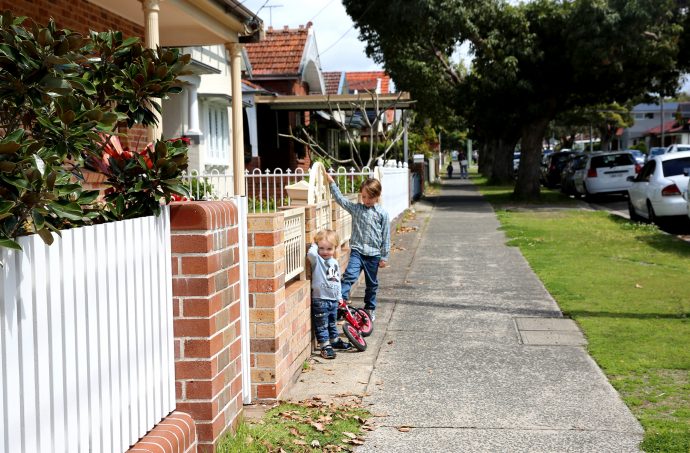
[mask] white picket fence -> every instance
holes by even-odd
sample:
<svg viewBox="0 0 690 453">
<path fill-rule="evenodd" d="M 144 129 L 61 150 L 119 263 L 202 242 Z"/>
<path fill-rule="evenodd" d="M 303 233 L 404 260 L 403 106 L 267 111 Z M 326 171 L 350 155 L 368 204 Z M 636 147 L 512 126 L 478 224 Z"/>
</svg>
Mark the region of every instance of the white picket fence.
<svg viewBox="0 0 690 453">
<path fill-rule="evenodd" d="M 351 168 L 340 167 L 328 170 L 329 174 L 334 178 L 342 193 L 347 194 L 355 193 L 364 178 L 377 177 L 381 179 L 383 190 L 381 203 L 393 219 L 409 207 L 411 197 L 408 164 L 388 160 L 385 165 L 381 162 L 373 170 L 366 166 L 361 171 Z M 265 170 L 255 169 L 251 171 L 245 171 L 245 192 L 248 198 L 248 209 L 250 213 L 275 212 L 279 209 L 292 206 L 285 187 L 306 179 L 309 174 L 301 169 L 291 170 Z M 193 172 L 183 177 L 184 182 L 190 190 L 192 198 L 196 200 L 215 200 L 232 198 L 232 174 L 225 175 L 217 172 L 205 173 Z"/>
<path fill-rule="evenodd" d="M 391 220 L 397 217 L 410 207 L 410 183 L 409 172 L 407 164 L 403 165 L 394 162 L 390 162 L 383 166 L 377 167 L 381 175 L 382 193 L 380 202 L 382 206 L 388 213 Z"/>
<path fill-rule="evenodd" d="M 38 236 L 19 238 L 24 252 L 0 249 L 0 380 L 0 452 L 124 452 L 175 408 L 170 233 L 169 212 L 166 207 L 162 215 L 64 231 L 52 246 L 45 246 Z"/>
</svg>

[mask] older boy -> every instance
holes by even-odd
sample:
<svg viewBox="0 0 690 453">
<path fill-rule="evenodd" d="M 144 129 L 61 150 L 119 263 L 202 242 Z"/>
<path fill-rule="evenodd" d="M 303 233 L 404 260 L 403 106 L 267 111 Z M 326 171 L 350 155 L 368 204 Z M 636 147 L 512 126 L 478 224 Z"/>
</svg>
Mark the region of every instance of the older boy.
<svg viewBox="0 0 690 453">
<path fill-rule="evenodd" d="M 376 318 L 375 312 L 377 304 L 376 297 L 378 286 L 377 272 L 379 268 L 385 267 L 389 256 L 390 248 L 390 235 L 389 216 L 383 208 L 377 205 L 382 189 L 379 181 L 371 178 L 363 182 L 360 191 L 361 203 L 354 203 L 344 197 L 331 176 L 327 174 L 331 192 L 336 202 L 352 215 L 352 234 L 350 240 L 351 252 L 347 267 L 342 277 L 341 286 L 342 298 L 348 301 L 352 285 L 359 277 L 360 273 L 364 272 L 366 285 L 364 299 L 364 307 L 373 322 Z"/>
</svg>

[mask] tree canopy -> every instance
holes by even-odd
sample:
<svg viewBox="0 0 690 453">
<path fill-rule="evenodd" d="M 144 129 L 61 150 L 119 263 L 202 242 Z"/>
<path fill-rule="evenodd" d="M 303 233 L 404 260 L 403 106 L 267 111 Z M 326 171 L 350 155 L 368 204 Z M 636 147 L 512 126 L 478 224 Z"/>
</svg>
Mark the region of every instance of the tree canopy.
<svg viewBox="0 0 690 453">
<path fill-rule="evenodd" d="M 684 24 L 687 20 L 687 9 L 677 0 L 539 0 L 515 5 L 499 0 L 394 0 L 384 3 L 361 0 L 342 0 L 367 45 L 367 53 L 383 65 L 400 88 L 411 92 L 419 102 L 419 108 L 431 117 L 446 116 L 448 111 L 463 118 L 473 137 L 511 144 L 521 140 L 522 156 L 515 194 L 522 198 L 533 198 L 539 195 L 539 160 L 544 135 L 548 125 L 558 114 L 569 110 L 614 102 L 624 102 L 632 97 L 651 92 L 671 93 L 676 89 L 679 76 L 688 64 Z M 469 42 L 474 58 L 470 73 L 462 75 L 451 57 L 457 46 Z M 509 146 L 497 155 L 497 161 L 506 162 Z"/>
</svg>

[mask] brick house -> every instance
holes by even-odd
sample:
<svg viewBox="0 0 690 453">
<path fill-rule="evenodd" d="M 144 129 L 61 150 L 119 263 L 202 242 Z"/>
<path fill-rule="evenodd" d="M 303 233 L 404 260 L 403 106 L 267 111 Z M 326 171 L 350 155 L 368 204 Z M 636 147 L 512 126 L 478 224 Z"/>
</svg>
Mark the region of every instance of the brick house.
<svg viewBox="0 0 690 453">
<path fill-rule="evenodd" d="M 300 96 L 312 94 L 325 94 L 325 85 L 311 21 L 307 25 L 292 29 L 286 26 L 282 30 L 269 27 L 264 38 L 260 42 L 247 44 L 246 48 L 250 65 L 245 73 L 246 80 L 267 90 L 274 96 Z M 311 161 L 305 146 L 277 134 L 288 134 L 290 130 L 300 125 L 310 125 L 309 111 L 291 110 L 276 111 L 266 106 L 257 106 L 258 149 L 252 153 L 252 163 L 256 168 L 267 169 L 309 168 Z"/>
</svg>

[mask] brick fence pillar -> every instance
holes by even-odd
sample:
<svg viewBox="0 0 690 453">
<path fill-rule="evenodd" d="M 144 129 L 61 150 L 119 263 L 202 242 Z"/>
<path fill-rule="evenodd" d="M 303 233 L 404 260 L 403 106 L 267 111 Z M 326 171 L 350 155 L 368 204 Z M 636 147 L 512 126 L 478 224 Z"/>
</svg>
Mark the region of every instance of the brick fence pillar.
<svg viewBox="0 0 690 453">
<path fill-rule="evenodd" d="M 311 335 L 309 319 L 309 282 L 305 280 L 296 280 L 286 285 L 285 274 L 284 215 L 279 213 L 251 214 L 248 220 L 248 271 L 250 299 L 250 340 L 252 375 L 252 397 L 259 400 L 279 400 L 289 388 L 291 379 L 300 368 L 309 353 L 309 340 Z"/>
<path fill-rule="evenodd" d="M 185 202 L 171 204 L 173 296 L 177 409 L 191 415 L 195 421 L 200 452 L 213 452 L 218 439 L 230 428 L 234 427 L 243 408 L 242 391 L 239 253 L 239 233 L 237 207 L 231 202 Z"/>
</svg>

